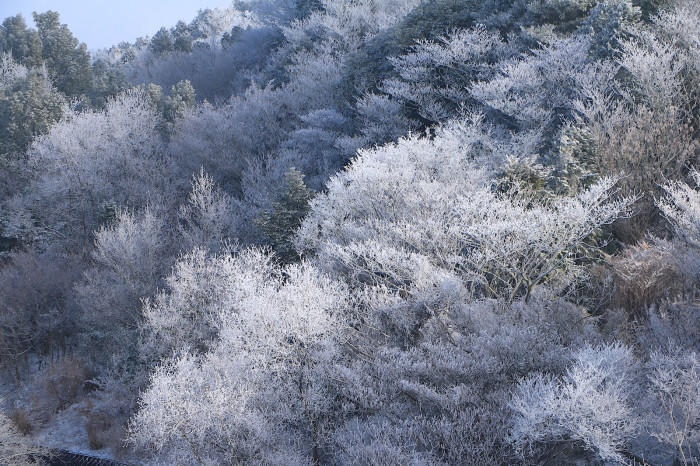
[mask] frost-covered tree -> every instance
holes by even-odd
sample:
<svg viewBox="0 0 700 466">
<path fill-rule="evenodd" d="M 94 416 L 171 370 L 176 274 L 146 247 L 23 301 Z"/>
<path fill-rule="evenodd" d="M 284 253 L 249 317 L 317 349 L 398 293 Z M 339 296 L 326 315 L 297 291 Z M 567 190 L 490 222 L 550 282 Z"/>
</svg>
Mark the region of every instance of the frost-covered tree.
<svg viewBox="0 0 700 466">
<path fill-rule="evenodd" d="M 74 333 L 77 322 L 78 312 L 72 287 L 80 272 L 79 264 L 69 258 L 48 255 L 42 256 L 33 251 L 12 253 L 4 262 L 0 272 L 0 302 L 3 312 L 0 316 L 0 352 L 3 356 L 0 364 L 8 369 L 26 366 L 31 355 L 46 356 L 65 351 L 68 343 L 67 338 Z"/>
<path fill-rule="evenodd" d="M 421 2 L 413 0 L 394 0 L 382 2 L 374 0 L 364 0 L 354 3 L 349 3 L 337 0 L 321 0 L 319 7 L 302 19 L 292 22 L 291 26 L 285 29 L 285 34 L 290 41 L 298 44 L 311 39 L 314 33 L 321 33 L 324 40 L 339 41 L 337 45 L 354 48 L 373 35 L 396 24 Z"/>
<path fill-rule="evenodd" d="M 625 214 L 633 198 L 614 199 L 616 178 L 604 179 L 576 197 L 560 197 L 543 204 L 517 188 L 500 194 L 491 188 L 491 179 L 484 165 L 488 156 L 495 157 L 489 150 L 500 150 L 476 122 L 469 124 L 464 122 L 441 128 L 433 139 L 410 137 L 374 150 L 362 151 L 350 167 L 330 180 L 327 194 L 321 194 L 312 201 L 310 213 L 299 231 L 298 245 L 303 250 L 316 253 L 322 262 L 351 276 L 358 282 L 382 285 L 409 293 L 434 286 L 442 281 L 457 278 L 469 283 L 474 294 L 511 300 L 518 296 L 528 296 L 534 287 L 543 284 L 559 287 L 561 292 L 583 273 L 580 260 L 586 256 L 587 241 L 598 228 Z"/>
<path fill-rule="evenodd" d="M 280 179 L 286 176 L 286 172 L 294 168 L 304 173 L 306 177 L 306 183 L 313 189 L 320 189 L 330 174 L 339 171 L 347 161 L 351 152 L 343 152 L 346 148 L 339 141 L 347 132 L 347 126 L 352 124 L 351 120 L 337 111 L 330 108 L 322 108 L 300 116 L 301 123 L 299 128 L 291 131 L 279 149 L 274 165 L 269 167 L 270 175 Z"/>
<path fill-rule="evenodd" d="M 282 142 L 290 122 L 284 120 L 285 112 L 283 102 L 277 99 L 278 94 L 268 88 L 251 87 L 243 96 L 232 97 L 227 103 L 217 108 L 209 104 L 201 105 L 186 112 L 184 118 L 177 126 L 177 130 L 170 140 L 169 148 L 183 177 L 188 178 L 202 167 L 229 193 L 240 194 L 242 190 L 241 181 L 244 171 L 252 161 L 261 161 Z M 267 135 L 262 141 L 256 136 L 261 134 Z"/>
<path fill-rule="evenodd" d="M 473 84 L 469 90 L 471 96 L 484 104 L 501 112 L 521 129 L 530 130 L 547 130 L 552 125 L 559 125 L 561 117 L 570 116 L 578 85 L 576 77 L 591 73 L 591 66 L 587 52 L 590 44 L 585 37 L 572 37 L 558 40 L 519 58 L 501 61 L 498 65 L 498 75 L 493 79 Z"/>
<path fill-rule="evenodd" d="M 95 372 L 89 427 L 90 440 L 98 443 L 126 424 L 135 455 L 155 464 L 485 464 L 647 461 L 697 463 L 697 305 L 700 276 L 697 181 L 700 10 L 693 0 L 245 0 L 226 9 L 201 11 L 195 19 L 101 53 L 94 63 L 53 11 L 36 17 L 39 31 L 28 29 L 20 17 L 7 19 L 0 28 L 0 75 L 0 124 L 15 119 L 11 160 L 0 166 L 2 241 L 10 234 L 15 248 L 0 259 L 0 363 L 31 389 L 33 364 L 70 349 Z M 50 82 L 71 96 L 58 115 L 45 119 L 43 108 L 63 98 Z M 619 234 L 634 208 L 645 207 L 632 235 Z M 17 406 L 33 398 L 5 387 Z"/>
<path fill-rule="evenodd" d="M 232 201 L 228 195 L 217 187 L 213 179 L 201 169 L 199 174 L 192 179 L 192 189 L 186 202 L 181 205 L 178 212 L 178 231 L 184 243 L 181 248 L 186 251 L 196 247 L 203 248 L 212 252 L 216 252 L 223 248 L 233 236 L 235 217 Z"/>
<path fill-rule="evenodd" d="M 473 29 L 458 31 L 440 38 L 436 41 L 422 40 L 412 47 L 410 52 L 390 60 L 400 79 L 391 79 L 384 82 L 380 89 L 384 92 L 404 102 L 422 118 L 431 123 L 438 123 L 454 116 L 461 107 L 475 104 L 468 93 L 472 83 L 491 80 L 497 76 L 497 64 L 503 60 L 514 57 L 514 49 L 503 41 L 497 32 L 487 31 L 482 25 Z"/>
<path fill-rule="evenodd" d="M 381 145 L 398 139 L 417 127 L 414 121 L 406 117 L 402 103 L 383 94 L 368 93 L 357 100 L 355 107 L 355 119 L 359 127 L 359 135 L 341 137 L 336 140 L 337 145 L 349 154 L 355 154 L 357 149 L 371 146 L 377 144 Z"/>
<path fill-rule="evenodd" d="M 15 200 L 10 225 L 11 231 L 29 241 L 46 238 L 57 244 L 71 245 L 86 249 L 92 244 L 92 234 L 108 216 L 115 206 L 144 207 L 149 201 L 159 205 L 161 199 L 168 199 L 169 187 L 167 173 L 168 163 L 162 152 L 162 144 L 157 132 L 158 116 L 145 95 L 138 91 L 129 91 L 111 100 L 103 111 L 88 111 L 67 116 L 61 123 L 54 125 L 48 133 L 35 140 L 28 153 L 29 163 L 34 173 L 25 195 Z"/>
<path fill-rule="evenodd" d="M 118 61 L 117 56 L 126 62 L 119 66 L 132 84 L 146 85 L 152 83 L 168 89 L 180 81 L 190 81 L 194 87 L 200 100 L 215 101 L 228 98 L 233 94 L 241 94 L 250 84 L 251 78 L 264 67 L 267 58 L 274 48 L 278 46 L 282 35 L 279 27 L 275 25 L 264 25 L 248 13 L 238 11 L 220 26 L 229 31 L 238 31 L 233 35 L 229 34 L 224 45 L 219 46 L 218 41 L 220 32 L 208 38 L 208 27 L 196 20 L 187 25 L 180 21 L 172 30 L 163 29 L 156 34 L 147 47 L 140 47 L 135 44 L 125 44 L 121 49 L 114 49 L 112 61 Z M 171 51 L 163 53 L 157 51 L 161 49 Z"/>
<path fill-rule="evenodd" d="M 163 282 L 172 254 L 169 233 L 160 215 L 148 206 L 143 212 L 136 212 L 120 209 L 111 223 L 101 226 L 95 233 L 95 243 L 92 252 L 92 266 L 85 270 L 83 280 L 75 286 L 83 312 L 81 319 L 83 343 L 92 351 L 91 357 L 103 363 L 116 355 L 135 351 L 138 324 L 141 320 L 141 300 L 151 296 Z"/>
<path fill-rule="evenodd" d="M 3 53 L 0 57 L 0 89 L 4 89 L 12 85 L 19 79 L 25 78 L 28 72 L 27 68 L 14 60 L 12 55 L 8 53 Z"/>
<path fill-rule="evenodd" d="M 150 386 L 142 396 L 141 406 L 131 425 L 131 438 L 138 444 L 149 448 L 162 459 L 172 464 L 248 462 L 282 464 L 303 464 L 319 460 L 328 416 L 332 416 L 332 400 L 325 394 L 330 381 L 323 373 L 337 356 L 338 336 L 344 328 L 339 319 L 346 302 L 346 291 L 307 263 L 279 269 L 264 252 L 251 250 L 236 256 L 224 255 L 207 258 L 200 252 L 194 253 L 176 266 L 176 275 L 169 280 L 170 295 L 165 295 L 145 311 L 149 328 L 158 335 L 156 341 L 168 342 L 182 349 L 172 360 L 164 362 L 152 376 Z"/>
<path fill-rule="evenodd" d="M 154 298 L 145 302 L 142 311 L 145 319 L 144 326 L 148 333 L 147 348 L 157 356 L 187 349 L 191 351 L 204 350 L 215 344 L 217 333 L 217 317 L 228 304 L 229 296 L 237 296 L 246 289 L 228 288 L 229 283 L 240 269 L 230 256 L 224 255 L 211 261 L 204 250 L 196 249 L 184 255 L 175 265 L 166 283 L 169 291 L 158 293 Z"/>
</svg>

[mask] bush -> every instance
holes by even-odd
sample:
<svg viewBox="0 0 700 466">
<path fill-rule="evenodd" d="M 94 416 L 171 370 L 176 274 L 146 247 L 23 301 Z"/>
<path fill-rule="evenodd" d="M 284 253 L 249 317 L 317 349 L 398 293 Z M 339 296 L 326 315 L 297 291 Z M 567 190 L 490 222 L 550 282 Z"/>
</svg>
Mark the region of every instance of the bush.
<svg viewBox="0 0 700 466">
<path fill-rule="evenodd" d="M 31 406 L 31 414 L 41 422 L 46 422 L 57 412 L 67 407 L 83 393 L 84 385 L 89 378 L 89 373 L 83 362 L 75 359 L 64 359 L 48 367 L 34 376 Z"/>
<path fill-rule="evenodd" d="M 439 38 L 435 41 L 420 40 L 406 54 L 389 59 L 400 78 L 386 80 L 379 89 L 415 110 L 422 119 L 433 124 L 443 122 L 459 113 L 460 108 L 474 103 L 469 95 L 468 89 L 472 83 L 493 79 L 498 75 L 497 63 L 507 58 L 512 58 L 515 52 L 513 47 L 502 41 L 498 33 L 487 31 L 482 25 L 473 29 L 455 32 Z"/>
<path fill-rule="evenodd" d="M 0 269 L 0 345 L 0 351 L 3 355 L 0 366 L 21 367 L 27 360 L 29 354 L 37 354 L 41 356 L 55 356 L 66 352 L 68 339 L 75 330 L 75 306 L 72 285 L 80 268 L 73 260 L 48 254 L 41 254 L 31 251 L 13 253 Z"/>
<path fill-rule="evenodd" d="M 33 429 L 33 425 L 31 420 L 27 411 L 21 408 L 15 408 L 11 413 L 9 417 L 12 421 L 19 432 L 24 435 L 27 435 L 31 433 Z"/>
<path fill-rule="evenodd" d="M 614 293 L 610 305 L 623 308 L 627 313 L 630 319 L 646 319 L 648 309 L 653 305 L 658 309 L 663 303 L 680 295 L 683 290 L 681 274 L 673 255 L 673 250 L 667 243 L 652 240 L 652 243 L 642 242 L 637 245 L 625 249 L 621 255 L 611 258 L 610 262 L 614 276 Z"/>
<path fill-rule="evenodd" d="M 690 185 L 676 181 L 666 185 L 662 188 L 666 191 L 666 197 L 657 201 L 657 206 L 672 226 L 678 239 L 696 251 L 700 249 L 700 172 L 693 170 L 691 174 L 692 182 Z"/>
<path fill-rule="evenodd" d="M 136 365 L 130 360 L 115 360 L 111 364 L 111 369 L 105 371 L 90 381 L 96 389 L 89 396 L 89 401 L 92 408 L 88 416 L 88 420 L 85 427 L 92 448 L 108 448 L 118 456 L 126 454 L 128 450 L 127 438 L 128 434 L 127 427 L 129 419 L 137 411 L 137 403 L 140 392 L 146 388 L 147 378 L 146 365 Z"/>
<path fill-rule="evenodd" d="M 651 418 L 651 434 L 659 440 L 675 449 L 677 457 L 684 465 L 695 464 L 700 460 L 700 411 L 700 378 L 698 374 L 698 355 L 693 351 L 683 351 L 677 347 L 668 351 L 655 351 L 650 358 L 650 370 L 649 378 L 651 385 L 651 391 L 656 399 L 658 406 Z M 660 411 L 663 416 L 657 416 Z"/>
<path fill-rule="evenodd" d="M 577 441 L 605 461 L 622 461 L 622 452 L 626 444 L 637 432 L 638 427 L 634 420 L 632 404 L 633 382 L 635 363 L 630 348 L 617 344 L 595 347 L 585 347 L 576 353 L 574 361 L 562 379 L 546 374 L 537 374 L 526 377 L 519 384 L 510 404 L 516 414 L 509 438 L 522 458 L 528 458 L 531 446 L 542 443 L 565 441 Z"/>
<path fill-rule="evenodd" d="M 623 174 L 620 185 L 625 195 L 632 192 L 643 194 L 636 206 L 637 215 L 617 225 L 616 232 L 624 242 L 633 243 L 643 238 L 650 226 L 659 231 L 660 214 L 653 200 L 663 194 L 662 180 L 676 182 L 684 177 L 688 167 L 697 157 L 698 142 L 695 132 L 692 113 L 694 97 L 687 88 L 687 75 L 693 67 L 692 58 L 677 42 L 665 39 L 662 31 L 638 30 L 635 39 L 623 41 L 620 62 L 622 67 L 613 80 L 600 77 L 598 82 L 589 82 L 580 89 L 582 98 L 574 103 L 578 115 L 576 126 L 570 134 L 581 147 L 573 156 L 589 170 L 600 175 Z"/>
<path fill-rule="evenodd" d="M 124 450 L 124 440 L 126 437 L 126 423 L 124 418 L 111 418 L 108 414 L 98 411 L 92 411 L 89 415 L 85 426 L 89 443 L 91 449 L 98 450 L 105 448 L 110 448 L 114 451 L 118 452 Z"/>
<path fill-rule="evenodd" d="M 49 452 L 43 448 L 34 445 L 27 439 L 23 437 L 21 433 L 17 431 L 12 422 L 5 414 L 0 413 L 0 463 L 3 464 L 17 466 L 34 465 L 41 464 L 41 459 L 48 458 Z"/>
</svg>

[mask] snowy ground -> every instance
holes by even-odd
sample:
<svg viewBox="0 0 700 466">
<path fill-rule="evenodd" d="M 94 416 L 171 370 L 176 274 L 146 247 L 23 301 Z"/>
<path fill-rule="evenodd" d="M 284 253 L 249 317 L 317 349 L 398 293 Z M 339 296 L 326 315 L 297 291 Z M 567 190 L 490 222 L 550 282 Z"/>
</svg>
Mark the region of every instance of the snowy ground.
<svg viewBox="0 0 700 466">
<path fill-rule="evenodd" d="M 90 407 L 87 401 L 85 400 L 71 406 L 55 415 L 51 421 L 36 432 L 33 436 L 37 444 L 50 448 L 61 449 L 92 456 L 110 459 L 114 459 L 114 452 L 108 449 L 96 450 L 90 449 L 86 428 L 87 417 L 90 412 Z"/>
</svg>

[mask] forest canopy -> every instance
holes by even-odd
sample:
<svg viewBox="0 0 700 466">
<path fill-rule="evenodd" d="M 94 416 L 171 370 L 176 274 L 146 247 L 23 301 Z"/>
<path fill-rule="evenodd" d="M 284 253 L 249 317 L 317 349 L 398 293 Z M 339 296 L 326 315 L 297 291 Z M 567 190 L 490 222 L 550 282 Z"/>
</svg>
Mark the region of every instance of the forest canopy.
<svg viewBox="0 0 700 466">
<path fill-rule="evenodd" d="M 142 464 L 699 464 L 700 453 L 700 2 L 687 0 L 254 0 L 208 10 L 145 37 L 91 53 L 54 11 L 33 14 L 33 27 L 20 15 L 3 19 L 0 29 L 0 464 L 41 464 L 56 448 Z"/>
</svg>

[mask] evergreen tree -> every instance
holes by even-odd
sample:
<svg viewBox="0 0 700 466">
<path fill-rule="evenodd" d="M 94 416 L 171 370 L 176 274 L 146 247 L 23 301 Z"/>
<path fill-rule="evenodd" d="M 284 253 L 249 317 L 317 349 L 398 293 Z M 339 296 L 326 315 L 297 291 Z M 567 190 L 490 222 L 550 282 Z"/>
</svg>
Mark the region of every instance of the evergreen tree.
<svg viewBox="0 0 700 466">
<path fill-rule="evenodd" d="M 186 110 L 194 106 L 196 97 L 194 88 L 190 82 L 186 80 L 179 82 L 173 86 L 172 86 L 170 95 L 164 98 L 163 105 L 163 115 L 166 122 L 170 124 L 174 124 L 178 120 L 183 117 Z"/>
<path fill-rule="evenodd" d="M 25 151 L 35 136 L 46 133 L 52 125 L 60 119 L 66 102 L 64 98 L 50 83 L 45 73 L 39 70 L 34 70 L 24 79 L 19 80 L 12 86 L 6 89 L 0 89 L 0 155 L 20 154 Z"/>
<path fill-rule="evenodd" d="M 0 52 L 10 53 L 15 61 L 29 67 L 39 66 L 42 61 L 42 43 L 38 34 L 35 30 L 27 28 L 26 23 L 21 13 L 13 17 L 9 17 L 4 20 L 0 29 Z"/>
<path fill-rule="evenodd" d="M 91 75 L 90 56 L 84 43 L 80 43 L 65 24 L 60 24 L 58 12 L 48 11 L 41 14 L 34 13 L 34 20 L 38 30 L 38 34 L 41 39 L 43 59 L 57 89 L 69 96 L 78 96 L 85 93 L 89 89 L 91 82 Z"/>
<path fill-rule="evenodd" d="M 149 48 L 154 54 L 159 56 L 169 52 L 173 51 L 175 46 L 172 34 L 165 28 L 161 28 L 153 37 L 149 45 Z"/>
<path fill-rule="evenodd" d="M 147 86 L 142 86 L 146 93 L 151 103 L 161 116 L 161 121 L 159 124 L 159 130 L 164 137 L 169 137 L 174 131 L 176 122 L 184 117 L 186 110 L 194 106 L 196 99 L 195 89 L 190 82 L 185 80 L 179 82 L 171 87 L 170 94 L 165 94 L 161 86 L 152 83 Z"/>
<path fill-rule="evenodd" d="M 97 60 L 92 66 L 92 81 L 88 96 L 93 107 L 101 108 L 106 102 L 108 98 L 114 96 L 129 87 L 129 85 L 123 72 L 117 67 L 103 60 Z"/>
<path fill-rule="evenodd" d="M 304 175 L 293 167 L 285 174 L 285 185 L 277 200 L 273 205 L 272 210 L 266 211 L 256 220 L 256 224 L 262 232 L 267 242 L 274 250 L 281 261 L 285 263 L 289 263 L 300 257 L 292 242 L 292 238 L 298 228 L 309 211 L 309 203 L 314 194 L 312 190 L 306 186 L 303 180 Z"/>
<path fill-rule="evenodd" d="M 174 41 L 173 48 L 177 51 L 188 53 L 192 52 L 192 39 L 190 31 L 186 24 L 182 21 L 179 21 L 176 25 L 173 31 Z"/>
</svg>

